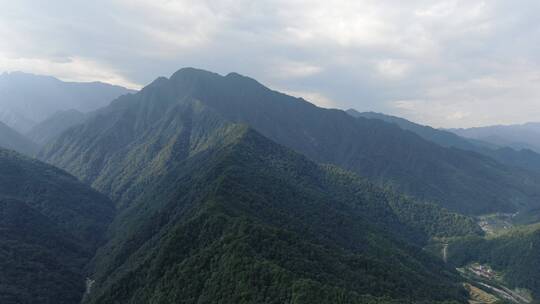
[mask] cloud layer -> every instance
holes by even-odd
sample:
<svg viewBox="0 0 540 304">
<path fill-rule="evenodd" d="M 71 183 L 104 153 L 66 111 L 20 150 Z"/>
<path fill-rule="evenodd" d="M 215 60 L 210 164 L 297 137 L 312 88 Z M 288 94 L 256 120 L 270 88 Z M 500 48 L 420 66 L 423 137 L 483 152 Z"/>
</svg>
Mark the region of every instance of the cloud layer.
<svg viewBox="0 0 540 304">
<path fill-rule="evenodd" d="M 540 22 L 536 15 L 540 8 L 540 2 L 529 0 L 515 2 L 502 0 L 484 1 L 404 1 L 336 0 L 332 1 L 306 0 L 196 0 L 154 0 L 36 1 L 24 0 L 14 1 L 0 0 L 0 70 L 19 70 L 51 75 L 70 80 L 100 80 L 132 87 L 144 85 L 160 75 L 169 75 L 180 67 L 193 66 L 224 73 L 234 71 L 253 77 L 274 88 L 302 96 L 322 106 L 378 111 L 407 117 L 416 121 L 436 126 L 451 127 L 540 121 Z"/>
</svg>

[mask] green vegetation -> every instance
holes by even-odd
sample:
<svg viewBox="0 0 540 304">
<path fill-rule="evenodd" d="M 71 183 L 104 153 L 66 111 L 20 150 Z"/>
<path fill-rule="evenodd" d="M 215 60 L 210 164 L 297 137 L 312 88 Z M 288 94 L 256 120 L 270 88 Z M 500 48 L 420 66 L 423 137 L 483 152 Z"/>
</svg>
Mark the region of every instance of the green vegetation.
<svg viewBox="0 0 540 304">
<path fill-rule="evenodd" d="M 84 268 L 96 249 L 104 240 L 104 234 L 107 226 L 114 216 L 114 206 L 106 197 L 94 191 L 63 171 L 49 165 L 21 156 L 16 152 L 0 149 L 0 303 L 6 304 L 61 303 L 79 303 L 84 289 L 85 276 Z"/>
<path fill-rule="evenodd" d="M 97 253 L 93 278 L 97 281 L 85 303 L 311 303 L 389 303 L 397 302 L 433 303 L 448 300 L 463 301 L 465 296 L 458 274 L 414 244 L 428 239 L 423 230 L 401 220 L 391 205 L 405 203 L 406 199 L 390 203 L 393 195 L 335 167 L 320 166 L 242 126 L 228 125 L 213 131 L 222 134 L 220 141 L 180 161 L 160 159 L 169 165 L 161 168 L 152 160 L 146 171 L 153 171 L 157 165 L 161 171 L 137 180 L 121 197 L 129 197 L 130 204 L 120 202 L 124 209 L 111 226 L 111 240 Z M 200 144 L 199 137 L 191 134 L 190 139 Z M 193 123 L 190 130 L 198 130 L 199 126 Z M 196 115 L 191 121 L 200 121 Z"/>
</svg>

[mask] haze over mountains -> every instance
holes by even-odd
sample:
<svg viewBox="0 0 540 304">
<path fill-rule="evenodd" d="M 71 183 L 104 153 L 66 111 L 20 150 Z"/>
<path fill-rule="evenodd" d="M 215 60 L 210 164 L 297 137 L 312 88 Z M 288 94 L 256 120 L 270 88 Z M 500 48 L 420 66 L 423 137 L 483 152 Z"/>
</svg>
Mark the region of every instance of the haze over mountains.
<svg viewBox="0 0 540 304">
<path fill-rule="evenodd" d="M 540 256 L 526 244 L 536 244 L 537 226 L 527 226 L 526 233 L 493 238 L 491 223 L 505 213 L 509 226 L 540 221 L 540 156 L 531 150 L 517 150 L 427 127 L 394 116 L 319 108 L 309 102 L 271 90 L 251 78 L 234 73 L 224 76 L 199 69 L 183 68 L 168 78 L 160 77 L 137 93 L 122 95 L 89 114 L 74 110 L 58 112 L 37 124 L 25 134 L 41 146 L 37 162 L 11 151 L 0 150 L 0 198 L 2 216 L 0 240 L 8 271 L 0 274 L 0 299 L 2 303 L 346 303 L 467 303 L 479 294 L 469 292 L 472 286 L 504 302 L 509 300 L 491 288 L 527 288 L 535 300 L 540 294 L 540 284 L 527 270 L 535 269 Z M 491 264 L 501 275 L 499 282 L 463 274 L 475 262 Z M 43 277 L 29 275 L 33 269 L 43 269 Z M 528 254 L 507 252 L 508 245 Z M 501 258 L 489 255 L 490 250 L 497 251 Z M 5 136 L 6 143 L 18 142 Z"/>
<path fill-rule="evenodd" d="M 19 133 L 0 121 L 0 147 L 8 149 L 14 150 L 27 155 L 32 156 L 39 150 L 38 145 L 23 135 Z"/>
<path fill-rule="evenodd" d="M 42 146 L 51 141 L 61 134 L 66 130 L 75 125 L 83 123 L 84 121 L 90 114 L 71 109 L 69 110 L 59 111 L 34 126 L 25 134 L 27 138 L 41 146 Z"/>
<path fill-rule="evenodd" d="M 506 146 L 518 149 L 529 149 L 534 151 L 540 153 L 540 123 L 525 123 L 527 124 L 515 125 L 507 125 L 491 126 L 463 129 L 450 129 L 449 131 L 464 137 L 481 140 L 500 146 Z"/>
<path fill-rule="evenodd" d="M 540 154 L 530 149 L 501 145 L 494 142 L 490 142 L 489 139 L 480 137 L 475 138 L 463 137 L 457 135 L 450 131 L 437 129 L 427 126 L 420 125 L 398 117 L 371 112 L 367 112 L 361 113 L 353 109 L 350 109 L 346 112 L 354 117 L 361 117 L 386 121 L 394 124 L 405 130 L 411 131 L 427 140 L 431 141 L 445 147 L 453 147 L 468 151 L 473 151 L 490 157 L 504 164 L 522 169 L 540 172 Z M 461 132 L 467 132 L 465 128 Z M 474 129 L 466 129 L 471 131 Z"/>
<path fill-rule="evenodd" d="M 64 82 L 53 77 L 36 75 L 18 72 L 0 74 L 0 120 L 20 133 L 25 133 L 37 124 L 59 111 L 74 110 L 85 112 L 92 111 L 107 105 L 110 101 L 119 96 L 133 91 L 118 86 L 97 82 L 88 83 Z"/>
</svg>

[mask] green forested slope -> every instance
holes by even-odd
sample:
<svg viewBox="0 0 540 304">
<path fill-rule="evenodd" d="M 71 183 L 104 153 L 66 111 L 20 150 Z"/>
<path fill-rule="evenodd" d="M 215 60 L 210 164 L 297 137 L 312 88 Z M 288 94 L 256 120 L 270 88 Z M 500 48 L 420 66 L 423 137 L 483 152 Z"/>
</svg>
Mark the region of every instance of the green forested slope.
<svg viewBox="0 0 540 304">
<path fill-rule="evenodd" d="M 104 233 L 114 214 L 114 206 L 106 197 L 94 191 L 63 171 L 46 164 L 22 156 L 12 151 L 0 149 L 0 303 L 6 304 L 61 303 L 79 303 L 84 291 L 85 278 L 84 267 L 92 257 L 96 249 L 104 240 Z"/>
<path fill-rule="evenodd" d="M 121 97 L 83 124 L 67 131 L 40 153 L 40 157 L 63 168 L 107 193 L 113 193 L 113 197 L 123 192 L 122 185 L 130 183 L 126 180 L 114 181 L 115 176 L 134 176 L 128 172 L 113 172 L 118 162 L 134 162 L 129 170 L 140 170 L 140 163 L 156 157 L 155 152 L 166 142 L 176 140 L 180 146 L 183 139 L 167 137 L 177 130 L 188 126 L 175 125 L 175 112 L 190 102 L 196 101 L 218 113 L 223 121 L 246 123 L 268 138 L 304 154 L 318 162 L 334 164 L 362 175 L 377 183 L 411 195 L 418 199 L 439 204 L 450 210 L 471 214 L 479 214 L 500 211 L 508 212 L 536 205 L 539 192 L 537 178 L 505 166 L 487 157 L 474 153 L 439 146 L 389 123 L 370 119 L 355 119 L 342 111 L 319 108 L 301 99 L 295 98 L 270 90 L 253 80 L 236 74 L 224 76 L 193 69 L 181 69 L 169 79 L 160 78 L 137 94 Z M 125 158 L 130 153 L 139 156 Z M 134 148 L 143 150 L 127 153 Z"/>
<path fill-rule="evenodd" d="M 112 238 L 98 253 L 94 259 L 96 283 L 85 303 L 367 303 L 415 302 L 431 303 L 447 300 L 464 301 L 464 295 L 456 273 L 414 244 L 421 244 L 428 238 L 424 231 L 402 220 L 393 207 L 408 200 L 394 201 L 394 196 L 334 167 L 319 166 L 302 156 L 273 143 L 250 129 L 235 125 L 220 127 L 222 141 L 178 161 L 173 160 L 157 174 L 137 181 L 130 193 L 130 200 L 111 227 Z M 143 191 L 131 193 L 142 185 L 146 185 Z"/>
</svg>

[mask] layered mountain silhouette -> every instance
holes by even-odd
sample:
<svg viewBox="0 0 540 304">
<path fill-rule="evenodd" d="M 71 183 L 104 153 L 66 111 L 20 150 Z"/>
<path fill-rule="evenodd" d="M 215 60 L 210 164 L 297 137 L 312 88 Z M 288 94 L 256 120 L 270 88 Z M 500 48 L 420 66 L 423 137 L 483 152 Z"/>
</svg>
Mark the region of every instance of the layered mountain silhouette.
<svg viewBox="0 0 540 304">
<path fill-rule="evenodd" d="M 354 117 L 359 117 L 382 120 L 396 125 L 405 130 L 411 131 L 427 140 L 431 141 L 444 147 L 453 147 L 482 154 L 492 158 L 503 164 L 514 167 L 535 172 L 540 174 L 540 155 L 533 150 L 522 148 L 513 148 L 509 146 L 499 146 L 494 143 L 491 143 L 477 139 L 461 137 L 449 131 L 437 129 L 427 126 L 420 125 L 399 117 L 371 112 L 360 112 L 350 109 L 346 112 Z"/>
<path fill-rule="evenodd" d="M 384 121 L 352 117 L 343 111 L 318 108 L 302 99 L 291 97 L 269 89 L 254 80 L 234 73 L 224 76 L 205 71 L 188 68 L 179 71 L 170 78 L 159 78 L 138 94 L 121 97 L 83 124 L 68 130 L 42 152 L 39 157 L 63 168 L 116 199 L 124 195 L 124 189 L 141 170 L 139 163 L 154 159 L 158 147 L 169 140 L 179 126 L 173 118 L 178 115 L 175 111 L 187 103 L 195 101 L 217 113 L 224 121 L 246 124 L 270 139 L 305 155 L 317 162 L 334 164 L 362 175 L 378 184 L 406 193 L 418 199 L 433 202 L 452 210 L 470 214 L 497 212 L 511 212 L 536 205 L 538 196 L 538 179 L 480 154 L 441 146 Z"/>
<path fill-rule="evenodd" d="M 86 275 L 84 268 L 94 254 L 96 249 L 105 239 L 106 228 L 114 216 L 115 210 L 111 201 L 103 195 L 98 193 L 80 182 L 76 178 L 57 168 L 23 156 L 13 151 L 0 149 L 0 302 L 8 304 L 35 303 L 79 303 L 84 292 Z"/>
<path fill-rule="evenodd" d="M 463 137 L 481 140 L 487 142 L 500 146 L 508 146 L 518 150 L 527 149 L 540 153 L 540 123 L 524 123 L 526 124 L 514 125 L 501 125 L 461 129 L 450 129 L 449 131 L 453 132 Z"/>
<path fill-rule="evenodd" d="M 74 109 L 83 112 L 92 111 L 107 105 L 112 100 L 121 95 L 134 92 L 125 88 L 98 82 L 87 83 L 77 82 L 63 82 L 53 77 L 36 75 L 18 72 L 0 74 L 0 120 L 14 129 L 23 134 L 27 132 L 34 126 L 59 111 Z"/>
</svg>

